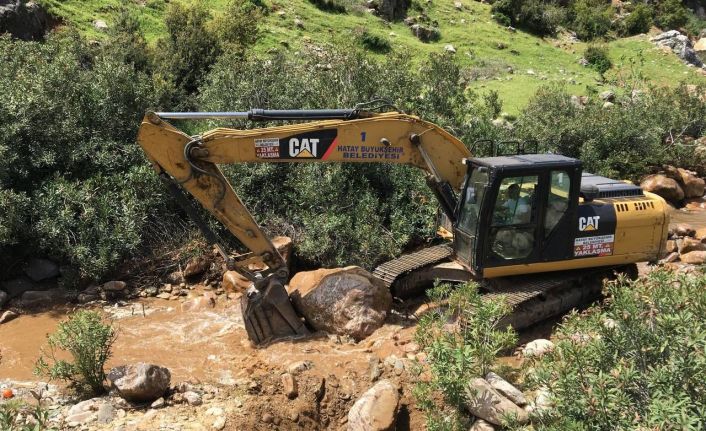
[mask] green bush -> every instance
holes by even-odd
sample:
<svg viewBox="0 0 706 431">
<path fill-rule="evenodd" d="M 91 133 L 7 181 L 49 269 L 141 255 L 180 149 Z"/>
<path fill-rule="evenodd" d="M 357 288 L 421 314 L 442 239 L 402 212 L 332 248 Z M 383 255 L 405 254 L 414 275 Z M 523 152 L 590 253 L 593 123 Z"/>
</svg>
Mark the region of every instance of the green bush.
<svg viewBox="0 0 706 431">
<path fill-rule="evenodd" d="M 381 53 L 388 53 L 391 49 L 391 45 L 389 41 L 384 37 L 371 33 L 367 31 L 364 31 L 360 34 L 359 39 L 361 44 L 364 48 L 374 52 Z"/>
<path fill-rule="evenodd" d="M 665 30 L 678 29 L 686 24 L 689 19 L 689 14 L 687 8 L 682 4 L 681 0 L 665 0 L 657 4 L 657 12 L 655 22 L 659 27 Z"/>
<path fill-rule="evenodd" d="M 646 33 L 648 32 L 653 22 L 653 18 L 654 12 L 652 7 L 643 3 L 639 3 L 631 10 L 630 14 L 626 17 L 622 23 L 621 32 L 624 35 L 632 35 Z"/>
<path fill-rule="evenodd" d="M 706 425 L 706 278 L 703 273 L 681 274 L 660 269 L 635 282 L 622 280 L 608 286 L 609 299 L 603 307 L 598 306 L 581 315 L 571 315 L 560 327 L 555 335 L 556 349 L 533 366 L 527 381 L 534 386 L 546 386 L 551 393 L 554 407 L 537 418 L 534 428 L 552 430 L 577 429 L 703 429 Z"/>
<path fill-rule="evenodd" d="M 437 306 L 422 315 L 414 338 L 426 356 L 421 372 L 429 372 L 430 377 L 428 381 L 418 383 L 414 391 L 418 401 L 427 418 L 427 429 L 461 429 L 465 398 L 464 391 L 469 381 L 476 377 L 484 377 L 491 370 L 499 353 L 515 345 L 517 341 L 517 336 L 511 327 L 501 328 L 501 319 L 511 311 L 509 307 L 504 301 L 484 299 L 478 291 L 478 286 L 472 282 L 455 288 L 447 283 L 437 286 L 428 292 L 431 302 Z M 443 404 L 439 406 L 436 400 L 443 399 Z"/>
<path fill-rule="evenodd" d="M 576 33 L 579 38 L 583 40 L 591 40 L 606 36 L 610 30 L 613 16 L 613 11 L 609 3 L 599 0 L 577 0 L 573 5 L 572 11 L 574 16 L 571 27 Z"/>
<path fill-rule="evenodd" d="M 70 316 L 68 320 L 60 322 L 55 333 L 47 336 L 48 344 L 48 349 L 43 351 L 36 364 L 35 373 L 49 378 L 67 381 L 78 391 L 97 395 L 105 392 L 104 382 L 106 377 L 104 367 L 111 354 L 112 346 L 116 338 L 116 332 L 109 323 L 104 323 L 102 317 L 96 311 L 80 310 Z M 57 358 L 58 351 L 63 351 L 71 355 L 72 362 Z"/>
<path fill-rule="evenodd" d="M 599 73 L 603 77 L 606 72 L 611 69 L 612 63 L 608 55 L 608 51 L 607 47 L 598 45 L 589 45 L 584 52 L 584 57 L 588 63 L 588 65 Z"/>
<path fill-rule="evenodd" d="M 343 4 L 338 0 L 309 0 L 310 4 L 311 3 L 319 9 L 326 12 L 333 13 L 346 13 L 347 11 L 345 4 Z"/>
<path fill-rule="evenodd" d="M 566 14 L 564 8 L 550 1 L 536 0 L 501 0 L 494 2 L 491 9 L 494 15 L 495 20 L 504 25 L 513 25 L 539 35 L 553 35 L 556 33 L 558 26 L 564 23 L 566 19 Z"/>
</svg>

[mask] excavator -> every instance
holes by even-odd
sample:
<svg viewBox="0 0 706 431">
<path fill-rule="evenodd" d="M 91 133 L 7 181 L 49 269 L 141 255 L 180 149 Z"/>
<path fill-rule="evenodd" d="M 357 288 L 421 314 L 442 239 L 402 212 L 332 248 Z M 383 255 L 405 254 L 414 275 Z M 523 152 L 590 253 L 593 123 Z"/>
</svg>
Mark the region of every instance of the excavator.
<svg viewBox="0 0 706 431">
<path fill-rule="evenodd" d="M 210 242 L 214 243 L 229 267 L 250 280 L 250 287 L 240 301 L 248 337 L 256 344 L 309 333 L 303 319 L 295 312 L 285 288 L 290 273 L 285 261 L 227 181 L 218 165 L 237 163 L 382 163 L 410 165 L 420 169 L 438 202 L 450 239 L 379 265 L 372 273 L 386 284 L 396 298 L 409 298 L 438 280 L 454 282 L 478 281 L 482 292 L 490 297 L 502 296 L 514 310 L 507 322 L 519 329 L 565 311 L 601 293 L 602 279 L 620 272 L 636 276 L 636 262 L 657 262 L 666 243 L 669 220 L 665 200 L 632 184 L 582 172 L 582 161 L 557 154 L 528 154 L 520 144 L 515 152 L 499 153 L 495 147 L 489 157 L 474 157 L 464 143 L 442 128 L 417 117 L 397 111 L 383 112 L 385 107 L 362 104 L 350 109 L 312 110 L 253 110 L 241 112 L 147 112 L 142 122 L 136 139 L 158 174 Z M 216 119 L 273 122 L 282 121 L 286 124 L 243 130 L 219 127 L 191 137 L 167 120 L 212 120 Z M 249 252 L 234 255 L 227 252 L 184 192 L 188 193 L 226 227 Z"/>
</svg>

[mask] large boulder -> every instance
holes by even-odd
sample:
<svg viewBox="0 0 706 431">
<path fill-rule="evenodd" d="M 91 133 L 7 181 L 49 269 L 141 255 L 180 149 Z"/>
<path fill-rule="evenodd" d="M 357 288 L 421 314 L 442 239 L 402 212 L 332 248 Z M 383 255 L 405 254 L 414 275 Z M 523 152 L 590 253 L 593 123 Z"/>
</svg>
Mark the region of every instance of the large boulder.
<svg viewBox="0 0 706 431">
<path fill-rule="evenodd" d="M 681 261 L 688 264 L 699 265 L 706 263 L 706 251 L 691 251 L 680 256 Z"/>
<path fill-rule="evenodd" d="M 382 325 L 391 306 L 392 296 L 384 283 L 360 267 L 350 266 L 345 268 L 325 269 L 297 273 L 289 282 L 289 292 L 296 309 L 314 329 L 350 336 L 358 341 L 365 338 Z"/>
<path fill-rule="evenodd" d="M 0 284 L 0 288 L 5 291 L 8 295 L 10 299 L 21 296 L 24 293 L 31 290 L 38 290 L 39 286 L 26 276 L 21 277 L 5 281 Z"/>
<path fill-rule="evenodd" d="M 186 266 L 183 272 L 184 277 L 191 277 L 199 275 L 208 270 L 211 264 L 211 260 L 208 256 L 202 255 L 204 256 L 198 256 L 193 258 L 188 261 Z"/>
<path fill-rule="evenodd" d="M 475 416 L 496 425 L 503 425 L 506 417 L 514 417 L 519 424 L 526 424 L 529 420 L 527 412 L 521 408 L 492 388 L 488 382 L 481 378 L 475 378 L 470 382 L 466 388 L 466 406 L 469 412 Z"/>
<path fill-rule="evenodd" d="M 684 192 L 685 198 L 698 198 L 704 196 L 706 186 L 706 182 L 702 179 L 698 177 L 695 172 L 679 168 L 678 171 Z"/>
<path fill-rule="evenodd" d="M 51 260 L 39 258 L 34 258 L 29 260 L 24 268 L 25 274 L 31 279 L 36 282 L 38 282 L 56 277 L 59 275 L 59 266 Z"/>
<path fill-rule="evenodd" d="M 491 387 L 506 397 L 519 406 L 523 406 L 527 404 L 527 401 L 523 393 L 494 372 L 489 372 L 484 379 L 491 385 Z"/>
<path fill-rule="evenodd" d="M 110 370 L 107 377 L 113 387 L 121 397 L 128 401 L 142 403 L 147 402 L 151 402 L 161 397 L 169 388 L 171 375 L 168 369 L 160 366 L 143 363 L 138 363 L 127 365 L 119 366 Z"/>
<path fill-rule="evenodd" d="M 65 290 L 61 288 L 52 289 L 41 291 L 27 291 L 22 294 L 21 299 L 21 305 L 25 308 L 41 308 L 64 302 L 70 297 L 69 293 Z"/>
<path fill-rule="evenodd" d="M 388 21 L 392 21 L 401 20 L 405 18 L 411 2 L 410 0 L 380 0 L 379 5 L 377 9 L 380 15 Z"/>
<path fill-rule="evenodd" d="M 399 395 L 397 387 L 388 380 L 381 380 L 363 394 L 353 405 L 348 414 L 347 429 L 350 431 L 385 431 L 395 429 L 395 423 L 399 401 Z"/>
<path fill-rule="evenodd" d="M 682 201 L 685 195 L 683 190 L 677 181 L 662 174 L 648 175 L 641 183 L 640 186 L 644 191 L 655 193 L 671 203 L 676 205 Z"/>
<path fill-rule="evenodd" d="M 694 251 L 706 251 L 706 243 L 704 243 L 698 239 L 686 237 L 677 241 L 678 245 L 678 250 L 679 254 L 685 254 Z"/>
<path fill-rule="evenodd" d="M 52 22 L 51 18 L 44 8 L 36 2 L 23 0 L 0 0 L 0 34 L 8 33 L 15 38 L 25 40 L 42 40 L 46 31 L 51 26 Z"/>
<path fill-rule="evenodd" d="M 699 67 L 703 66 L 701 59 L 697 56 L 692 43 L 688 36 L 682 34 L 676 30 L 669 30 L 671 31 L 664 32 L 652 38 L 651 41 L 658 46 L 667 48 L 676 54 L 681 59 L 689 63 Z"/>
</svg>

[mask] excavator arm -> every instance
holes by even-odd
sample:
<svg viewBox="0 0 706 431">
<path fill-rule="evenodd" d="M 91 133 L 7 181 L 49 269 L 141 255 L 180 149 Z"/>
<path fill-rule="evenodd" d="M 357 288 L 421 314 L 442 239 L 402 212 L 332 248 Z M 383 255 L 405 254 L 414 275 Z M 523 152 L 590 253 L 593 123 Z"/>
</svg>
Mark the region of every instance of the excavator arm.
<svg viewBox="0 0 706 431">
<path fill-rule="evenodd" d="M 229 261 L 229 266 L 250 279 L 254 284 L 243 298 L 243 315 L 250 338 L 258 343 L 288 335 L 307 333 L 306 329 L 292 308 L 283 286 L 289 276 L 284 260 L 239 198 L 217 165 L 221 164 L 271 162 L 325 162 L 388 163 L 412 165 L 427 172 L 427 181 L 437 197 L 444 212 L 453 220 L 456 201 L 455 191 L 460 189 L 465 173 L 463 159 L 472 156 L 465 145 L 442 128 L 413 116 L 400 113 L 376 113 L 354 110 L 274 111 L 253 110 L 241 113 L 147 113 L 141 124 L 137 139 L 159 175 L 172 181 L 189 193 L 220 221 L 251 253 Z M 256 121 L 301 120 L 308 122 L 247 130 L 218 128 L 196 136 L 189 136 L 166 121 L 170 119 L 206 119 L 211 118 L 238 118 Z M 250 269 L 254 263 L 264 263 L 267 269 L 254 271 Z"/>
</svg>

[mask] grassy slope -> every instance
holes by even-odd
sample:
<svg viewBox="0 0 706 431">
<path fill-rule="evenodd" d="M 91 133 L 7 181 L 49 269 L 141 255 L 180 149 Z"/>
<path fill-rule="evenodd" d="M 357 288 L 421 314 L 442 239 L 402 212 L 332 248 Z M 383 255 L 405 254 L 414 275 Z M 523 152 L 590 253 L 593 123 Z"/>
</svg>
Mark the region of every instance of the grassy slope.
<svg viewBox="0 0 706 431">
<path fill-rule="evenodd" d="M 475 81 L 472 87 L 481 92 L 493 89 L 500 93 L 506 111 L 516 113 L 539 87 L 551 83 L 563 83 L 575 94 L 585 94 L 592 89 L 601 90 L 597 73 L 577 63 L 586 44 L 552 39 L 542 39 L 520 31 L 513 33 L 496 24 L 491 17 L 489 6 L 472 0 L 461 0 L 465 8 L 460 12 L 454 9 L 452 0 L 436 0 L 425 9 L 428 15 L 439 22 L 442 37 L 439 41 L 427 44 L 417 40 L 403 22 L 390 24 L 361 10 L 345 14 L 333 14 L 320 11 L 306 0 L 267 0 L 273 12 L 265 18 L 264 32 L 255 50 L 262 51 L 281 46 L 279 42 L 288 41 L 290 49 L 295 50 L 304 42 L 333 43 L 352 37 L 363 28 L 389 39 L 396 50 L 405 50 L 418 60 L 433 52 L 443 52 L 445 44 L 453 44 L 457 51 L 456 55 L 463 64 L 493 71 L 492 78 Z M 643 35 L 608 43 L 610 55 L 616 67 L 608 75 L 609 80 L 623 80 L 639 74 L 653 84 L 672 84 L 683 80 L 705 82 L 706 77 L 682 64 L 674 55 L 666 54 L 649 43 L 648 37 Z M 55 13 L 90 37 L 101 38 L 92 25 L 93 19 L 104 19 L 110 26 L 113 15 L 123 0 L 42 0 Z M 167 6 L 164 0 L 147 0 L 144 4 L 129 2 L 130 7 L 139 10 L 142 24 L 149 40 L 155 42 L 165 30 L 160 18 Z M 217 13 L 228 0 L 193 0 L 204 2 Z M 301 18 L 305 24 L 303 29 L 296 28 L 294 18 Z M 498 41 L 508 45 L 506 49 L 497 49 Z M 507 66 L 512 66 L 514 73 L 507 73 Z M 282 17 L 274 11 L 285 11 Z"/>
</svg>

